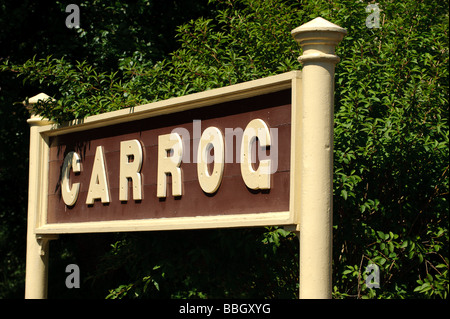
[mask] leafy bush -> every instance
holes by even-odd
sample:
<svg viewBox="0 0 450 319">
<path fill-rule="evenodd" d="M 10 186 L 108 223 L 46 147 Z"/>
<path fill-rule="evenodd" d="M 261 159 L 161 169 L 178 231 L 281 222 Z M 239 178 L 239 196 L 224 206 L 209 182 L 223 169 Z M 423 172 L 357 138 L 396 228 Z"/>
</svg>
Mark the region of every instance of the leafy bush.
<svg viewBox="0 0 450 319">
<path fill-rule="evenodd" d="M 62 121 L 246 81 L 301 68 L 296 59 L 300 52 L 289 31 L 319 15 L 347 29 L 348 34 L 336 50 L 341 59 L 336 69 L 335 136 L 333 293 L 335 298 L 446 298 L 448 294 L 449 149 L 448 144 L 448 1 L 380 1 L 380 28 L 368 28 L 365 24 L 367 3 L 353 0 L 327 1 L 265 1 L 211 1 L 216 11 L 215 19 L 200 18 L 179 26 L 177 31 L 180 47 L 167 58 L 157 63 L 134 56 L 122 58 L 115 72 L 97 72 L 95 67 L 85 62 L 72 62 L 56 58 L 31 59 L 21 65 L 3 63 L 3 70 L 14 71 L 25 80 L 53 93 L 57 101 L 38 104 L 35 111 L 49 118 Z M 277 228 L 209 231 L 185 233 L 121 234 L 103 260 L 126 273 L 127 282 L 110 289 L 108 298 L 181 297 L 211 298 L 220 297 L 295 297 L 298 291 L 296 280 L 298 264 L 294 256 L 298 245 L 294 235 Z M 380 288 L 367 288 L 365 269 L 371 262 L 380 269 Z M 102 274 L 94 272 L 90 278 L 101 278 Z M 259 262 L 265 267 L 259 267 L 250 260 Z M 180 265 L 180 259 L 190 261 Z"/>
</svg>

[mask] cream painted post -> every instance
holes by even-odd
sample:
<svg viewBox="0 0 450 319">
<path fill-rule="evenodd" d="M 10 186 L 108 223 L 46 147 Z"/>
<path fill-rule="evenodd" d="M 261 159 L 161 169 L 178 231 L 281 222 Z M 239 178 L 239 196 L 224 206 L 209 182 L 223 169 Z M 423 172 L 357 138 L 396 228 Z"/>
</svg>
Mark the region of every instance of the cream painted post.
<svg viewBox="0 0 450 319">
<path fill-rule="evenodd" d="M 300 131 L 301 141 L 300 152 L 301 156 L 300 173 L 299 209 L 300 269 L 300 285 L 299 298 L 304 299 L 320 299 L 331 298 L 332 288 L 332 222 L 333 208 L 332 204 L 333 160 L 333 125 L 334 103 L 334 78 L 335 64 L 339 61 L 339 57 L 335 54 L 335 48 L 345 35 L 346 30 L 320 17 L 319 17 L 291 31 L 293 37 L 302 46 L 303 53 L 298 60 L 303 64 L 302 75 L 302 108 L 300 112 Z"/>
<path fill-rule="evenodd" d="M 38 196 L 38 192 L 40 183 L 40 159 L 41 139 L 38 132 L 38 127 L 52 123 L 48 120 L 35 115 L 31 115 L 30 119 L 27 121 L 30 126 L 29 175 L 28 209 L 27 226 L 27 241 L 26 266 L 25 299 L 45 299 L 47 295 L 48 263 L 48 256 L 49 252 L 48 245 L 49 240 L 56 239 L 56 235 L 38 235 L 34 233 L 35 228 L 38 223 L 37 217 L 40 203 Z M 28 100 L 28 107 L 40 100 L 44 100 L 50 97 L 42 93 Z"/>
</svg>

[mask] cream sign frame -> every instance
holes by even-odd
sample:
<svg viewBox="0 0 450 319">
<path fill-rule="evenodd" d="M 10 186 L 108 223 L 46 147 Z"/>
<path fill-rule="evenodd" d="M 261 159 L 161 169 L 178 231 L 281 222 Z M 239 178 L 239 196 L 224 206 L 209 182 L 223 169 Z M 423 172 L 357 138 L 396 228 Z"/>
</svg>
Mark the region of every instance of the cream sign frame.
<svg viewBox="0 0 450 319">
<path fill-rule="evenodd" d="M 301 108 L 301 71 L 292 71 L 283 74 L 217 89 L 131 108 L 89 117 L 68 125 L 59 125 L 51 124 L 37 127 L 37 144 L 39 151 L 36 155 L 36 161 L 39 177 L 35 183 L 36 189 L 31 191 L 37 194 L 35 206 L 36 222 L 34 232 L 41 235 L 50 234 L 139 231 L 211 228 L 260 226 L 275 225 L 297 225 L 297 221 L 295 195 L 296 190 L 295 163 L 300 163 L 298 149 L 295 145 L 297 135 L 295 130 L 297 113 Z M 48 186 L 50 138 L 70 133 L 90 130 L 122 123 L 133 125 L 133 121 L 205 107 L 235 100 L 239 100 L 275 92 L 291 89 L 291 156 L 290 160 L 291 166 L 290 181 L 289 210 L 280 212 L 270 212 L 246 214 L 164 218 L 104 221 L 91 221 L 75 223 L 47 223 L 48 197 Z M 182 201 L 189 201 L 189 198 L 183 198 Z"/>
<path fill-rule="evenodd" d="M 47 286 L 49 240 L 57 239 L 58 234 L 91 232 L 164 230 L 275 225 L 288 226 L 297 233 L 300 240 L 299 264 L 300 270 L 299 298 L 331 298 L 332 288 L 332 215 L 333 151 L 334 77 L 335 65 L 340 59 L 335 53 L 335 48 L 345 35 L 347 30 L 319 17 L 294 29 L 291 33 L 304 51 L 299 60 L 303 65 L 302 72 L 294 71 L 257 80 L 104 114 L 93 116 L 65 125 L 58 126 L 36 116 L 30 117 L 30 140 L 29 185 L 26 276 L 25 298 L 47 298 Z M 219 103 L 223 103 L 261 96 L 291 89 L 291 114 L 289 186 L 289 200 L 286 210 L 255 213 L 244 212 L 240 214 L 177 217 L 141 220 L 88 221 L 81 223 L 48 223 L 49 195 L 49 175 L 50 141 L 56 136 L 63 136 L 114 125 L 119 125 L 189 110 L 202 110 Z M 35 102 L 43 97 L 39 95 L 29 100 Z M 270 191 L 278 189 L 277 183 Z M 79 170 L 75 162 L 74 170 Z M 184 200 L 190 201 L 187 195 Z"/>
</svg>

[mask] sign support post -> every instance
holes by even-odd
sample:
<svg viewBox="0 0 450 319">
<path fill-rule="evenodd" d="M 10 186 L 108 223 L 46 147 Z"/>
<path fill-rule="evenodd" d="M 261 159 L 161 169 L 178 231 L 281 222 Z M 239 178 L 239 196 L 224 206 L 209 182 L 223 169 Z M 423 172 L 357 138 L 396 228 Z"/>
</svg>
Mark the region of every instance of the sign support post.
<svg viewBox="0 0 450 319">
<path fill-rule="evenodd" d="M 42 118 L 33 114 L 28 121 L 30 128 L 29 170 L 28 214 L 27 219 L 27 240 L 26 263 L 25 299 L 47 299 L 47 293 L 48 269 L 49 241 L 59 237 L 56 235 L 38 235 L 33 231 L 38 223 L 38 212 L 40 201 L 38 195 L 39 184 L 42 179 L 40 167 L 41 167 L 40 158 L 41 140 L 39 136 L 38 127 L 50 124 L 52 123 L 48 119 Z M 41 101 L 50 97 L 42 93 L 28 100 L 29 107 L 40 99 Z"/>
<path fill-rule="evenodd" d="M 293 36 L 303 49 L 303 53 L 298 60 L 303 64 L 302 75 L 302 107 L 300 114 L 299 133 L 303 139 L 300 148 L 300 190 L 297 194 L 300 208 L 299 231 L 300 250 L 299 254 L 300 276 L 300 284 L 299 299 L 322 299 L 331 298 L 332 288 L 332 226 L 333 208 L 332 204 L 333 180 L 333 131 L 334 109 L 334 77 L 335 65 L 340 59 L 335 53 L 335 48 L 346 33 L 346 30 L 322 18 L 319 17 L 291 31 Z"/>
</svg>

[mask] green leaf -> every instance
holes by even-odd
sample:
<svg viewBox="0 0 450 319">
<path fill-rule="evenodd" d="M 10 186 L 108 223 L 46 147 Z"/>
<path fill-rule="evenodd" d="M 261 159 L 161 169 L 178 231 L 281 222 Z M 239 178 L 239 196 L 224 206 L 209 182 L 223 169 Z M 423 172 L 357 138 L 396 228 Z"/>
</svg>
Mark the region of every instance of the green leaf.
<svg viewBox="0 0 450 319">
<path fill-rule="evenodd" d="M 385 234 L 381 231 L 377 231 L 378 236 L 379 238 L 384 240 L 385 238 Z"/>
<path fill-rule="evenodd" d="M 391 242 L 388 243 L 389 249 L 389 251 L 392 253 L 394 250 L 394 244 Z"/>
</svg>

